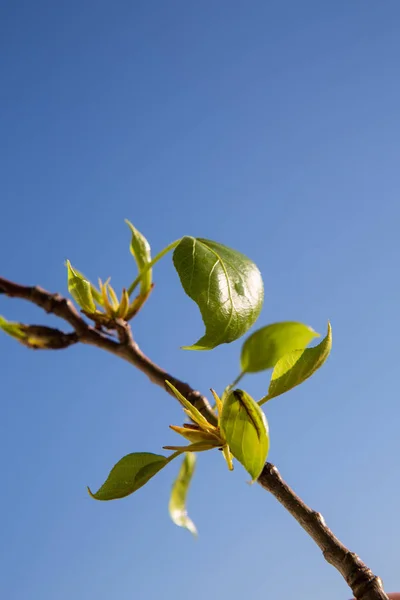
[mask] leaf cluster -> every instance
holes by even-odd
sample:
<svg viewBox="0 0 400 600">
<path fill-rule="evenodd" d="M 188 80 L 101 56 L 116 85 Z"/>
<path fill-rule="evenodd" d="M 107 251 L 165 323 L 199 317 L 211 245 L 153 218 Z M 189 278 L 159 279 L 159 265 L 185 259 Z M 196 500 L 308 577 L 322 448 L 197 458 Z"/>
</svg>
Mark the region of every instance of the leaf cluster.
<svg viewBox="0 0 400 600">
<path fill-rule="evenodd" d="M 235 460 L 242 464 L 254 481 L 260 476 L 267 458 L 270 445 L 269 429 L 266 417 L 261 407 L 266 402 L 289 391 L 302 383 L 324 364 L 331 350 L 332 336 L 330 323 L 326 335 L 318 345 L 307 347 L 319 334 L 303 323 L 287 321 L 267 325 L 253 332 L 244 342 L 241 349 L 239 374 L 233 382 L 226 386 L 221 396 L 211 389 L 215 402 L 213 422 L 196 409 L 169 381 L 165 382 L 181 405 L 188 422 L 179 425 L 170 425 L 171 429 L 185 439 L 185 445 L 163 446 L 173 452 L 168 456 L 146 452 L 135 452 L 122 457 L 111 470 L 106 480 L 96 492 L 88 491 L 93 498 L 104 501 L 126 497 L 139 489 L 173 460 L 183 454 L 184 458 L 170 496 L 169 511 L 173 521 L 195 534 L 196 529 L 186 510 L 187 493 L 195 468 L 196 453 L 219 449 L 231 471 Z M 184 291 L 198 306 L 205 328 L 204 334 L 194 343 L 182 347 L 188 351 L 205 351 L 233 342 L 246 334 L 258 319 L 263 306 L 264 288 L 260 271 L 251 259 L 238 251 L 211 240 L 189 236 L 185 236 L 166 247 L 152 258 L 149 241 L 127 220 L 131 236 L 130 250 L 136 264 L 137 275 L 118 295 L 107 278 L 104 283 L 100 278 L 97 286 L 67 261 L 67 283 L 69 292 L 83 314 L 93 321 L 95 327 L 110 333 L 132 320 L 143 306 L 153 288 L 153 266 L 171 251 L 173 263 Z M 76 341 L 50 328 L 11 322 L 0 316 L 0 329 L 28 347 L 45 348 L 65 347 Z M 235 387 L 246 375 L 271 369 L 270 383 L 265 395 L 256 402 L 246 391 Z"/>
</svg>

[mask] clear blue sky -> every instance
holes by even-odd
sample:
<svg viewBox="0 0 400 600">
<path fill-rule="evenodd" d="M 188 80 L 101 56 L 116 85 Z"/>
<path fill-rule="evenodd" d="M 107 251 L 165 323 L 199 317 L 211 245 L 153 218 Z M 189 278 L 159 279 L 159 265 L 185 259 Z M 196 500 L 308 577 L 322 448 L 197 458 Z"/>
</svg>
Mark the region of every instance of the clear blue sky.
<svg viewBox="0 0 400 600">
<path fill-rule="evenodd" d="M 93 278 L 111 278 L 118 290 L 135 275 L 124 218 L 129 218 L 150 240 L 155 253 L 180 235 L 198 235 L 231 245 L 254 259 L 264 274 L 266 297 L 259 325 L 280 320 L 302 320 L 323 333 L 331 319 L 335 345 L 328 363 L 311 381 L 266 406 L 272 437 L 271 459 L 300 495 L 323 514 L 334 532 L 384 579 L 388 591 L 400 590 L 399 565 L 400 513 L 398 364 L 399 314 L 400 3 L 396 0 L 280 1 L 122 1 L 84 0 L 67 2 L 3 0 L 0 6 L 0 120 L 1 276 L 66 293 L 65 258 Z M 89 499 L 85 485 L 97 487 L 120 456 L 135 450 L 159 452 L 164 444 L 178 441 L 167 425 L 181 423 L 181 411 L 169 397 L 126 364 L 95 349 L 80 347 L 53 353 L 31 352 L 1 335 L 0 467 L 1 477 L 0 595 L 8 600 L 109 600 L 286 598 L 348 600 L 350 591 L 293 519 L 261 487 L 245 485 L 248 477 L 239 466 L 231 475 L 218 455 L 201 456 L 188 507 L 201 535 L 197 541 L 170 522 L 167 512 L 168 493 L 178 465 L 173 464 L 133 497 L 105 504 Z M 169 257 L 155 269 L 156 290 L 134 325 L 135 338 L 156 361 L 206 392 L 210 386 L 220 390 L 237 375 L 241 341 L 207 353 L 183 352 L 179 346 L 196 341 L 204 331 L 195 305 L 183 294 Z M 0 314 L 27 322 L 56 323 L 33 307 L 1 297 Z M 257 398 L 266 393 L 268 372 L 244 380 L 243 387 Z"/>
</svg>

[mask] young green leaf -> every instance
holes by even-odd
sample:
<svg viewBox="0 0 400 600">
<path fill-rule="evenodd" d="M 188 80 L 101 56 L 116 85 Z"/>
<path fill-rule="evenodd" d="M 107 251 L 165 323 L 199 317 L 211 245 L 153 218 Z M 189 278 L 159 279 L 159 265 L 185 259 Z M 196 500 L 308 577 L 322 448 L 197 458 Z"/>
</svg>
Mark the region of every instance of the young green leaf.
<svg viewBox="0 0 400 600">
<path fill-rule="evenodd" d="M 24 327 L 21 323 L 7 321 L 4 317 L 0 316 L 0 329 L 4 331 L 7 334 L 16 339 L 20 341 L 24 340 L 26 338 L 26 334 L 24 331 Z"/>
<path fill-rule="evenodd" d="M 186 414 L 197 424 L 203 429 L 211 432 L 215 431 L 215 426 L 208 421 L 200 412 L 197 408 L 190 403 L 167 379 L 165 382 L 168 387 L 169 387 L 183 407 Z"/>
<path fill-rule="evenodd" d="M 155 474 L 168 464 L 172 458 L 151 453 L 140 452 L 128 454 L 124 457 L 114 466 L 105 482 L 95 494 L 88 488 L 89 493 L 94 499 L 106 501 L 125 497 L 131 494 L 147 483 Z"/>
<path fill-rule="evenodd" d="M 129 307 L 129 296 L 126 289 L 124 288 L 122 292 L 120 305 L 119 306 L 118 312 L 118 316 L 123 319 L 124 319 L 127 314 Z"/>
<path fill-rule="evenodd" d="M 140 274 L 144 268 L 151 262 L 151 251 L 150 246 L 146 238 L 127 220 L 125 220 L 131 231 L 132 236 L 131 239 L 130 250 L 135 260 Z M 140 291 L 142 296 L 146 295 L 150 290 L 152 283 L 152 270 L 149 268 L 140 281 Z"/>
<path fill-rule="evenodd" d="M 67 260 L 66 265 L 67 265 L 68 281 L 68 290 L 79 306 L 86 312 L 90 314 L 96 312 L 96 307 L 93 298 L 92 291 L 92 287 L 89 281 L 73 269 L 69 260 Z"/>
<path fill-rule="evenodd" d="M 197 531 L 193 522 L 188 516 L 186 508 L 186 500 L 189 487 L 195 470 L 196 456 L 192 453 L 186 453 L 180 468 L 177 478 L 173 484 L 169 504 L 169 512 L 172 520 L 176 525 L 187 528 L 195 537 L 197 535 Z"/>
<path fill-rule="evenodd" d="M 313 375 L 326 361 L 330 353 L 332 345 L 332 332 L 330 323 L 328 323 L 328 331 L 326 337 L 316 346 L 311 348 L 295 350 L 285 355 L 277 362 L 273 371 L 267 396 L 261 399 L 259 403 L 260 405 L 271 399 L 280 395 L 300 384 Z"/>
<path fill-rule="evenodd" d="M 205 335 L 196 344 L 184 348 L 191 350 L 209 350 L 223 343 L 229 343 L 239 338 L 254 324 L 260 313 L 263 302 L 263 284 L 260 272 L 254 263 L 242 254 L 223 245 L 206 239 L 184 236 L 173 252 L 173 261 L 185 292 L 199 307 L 206 329 Z"/>
<path fill-rule="evenodd" d="M 245 468 L 254 480 L 259 476 L 265 463 L 269 448 L 269 438 L 268 425 L 264 413 L 256 402 L 245 392 L 241 390 L 234 390 L 228 394 L 224 402 L 220 422 L 220 429 L 233 455 Z"/>
<path fill-rule="evenodd" d="M 312 328 L 304 324 L 297 322 L 280 322 L 271 324 L 257 330 L 246 339 L 242 347 L 241 358 L 241 368 L 243 373 L 253 373 L 274 367 L 278 360 L 291 351 L 305 348 L 314 338 L 320 336 Z"/>
<path fill-rule="evenodd" d="M 91 290 L 94 301 L 100 306 L 102 306 L 102 295 L 100 290 L 98 290 L 90 281 Z M 75 268 L 73 269 L 76 275 L 82 279 L 86 280 L 88 281 L 87 277 Z"/>
<path fill-rule="evenodd" d="M 202 429 L 198 425 L 194 424 L 192 425 L 186 424 L 182 427 L 172 425 L 168 426 L 174 431 L 182 436 L 186 439 L 193 443 L 201 442 L 212 443 L 216 447 L 222 446 L 222 442 L 218 435 Z"/>
</svg>

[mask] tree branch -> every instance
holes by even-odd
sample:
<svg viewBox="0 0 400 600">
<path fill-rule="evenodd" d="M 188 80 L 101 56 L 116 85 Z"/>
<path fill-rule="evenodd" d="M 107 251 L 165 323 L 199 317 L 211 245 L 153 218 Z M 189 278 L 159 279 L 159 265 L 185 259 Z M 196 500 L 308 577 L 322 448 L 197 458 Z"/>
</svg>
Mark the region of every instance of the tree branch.
<svg viewBox="0 0 400 600">
<path fill-rule="evenodd" d="M 383 589 L 381 579 L 373 574 L 372 572 L 357 555 L 344 546 L 328 527 L 322 515 L 308 507 L 297 495 L 282 478 L 277 468 L 272 463 L 266 463 L 262 472 L 258 479 L 258 483 L 265 489 L 273 494 L 274 496 L 298 522 L 320 548 L 326 561 L 336 568 L 341 574 L 353 592 L 356 600 L 389 600 Z"/>
<path fill-rule="evenodd" d="M 176 378 L 150 360 L 140 349 L 132 336 L 130 326 L 120 319 L 115 322 L 119 337 L 119 342 L 100 330 L 88 324 L 80 315 L 71 301 L 57 294 L 52 294 L 38 286 L 23 286 L 0 277 L 0 292 L 8 296 L 23 299 L 32 303 L 43 309 L 45 312 L 54 314 L 71 325 L 75 331 L 78 340 L 82 343 L 101 348 L 125 360 L 141 371 L 154 383 L 162 388 L 174 397 L 172 392 L 164 382 L 168 380 L 211 422 L 216 424 L 217 420 L 206 397 L 186 383 Z"/>
<path fill-rule="evenodd" d="M 29 301 L 49 313 L 53 313 L 71 325 L 74 330 L 72 336 L 82 343 L 101 348 L 125 360 L 141 371 L 153 382 L 172 395 L 171 390 L 165 385 L 165 380 L 169 381 L 195 406 L 212 422 L 216 424 L 216 417 L 206 397 L 186 383 L 171 375 L 153 362 L 142 352 L 133 338 L 129 324 L 119 319 L 114 320 L 118 339 L 113 339 L 106 333 L 90 325 L 84 320 L 70 301 L 57 294 L 52 294 L 39 287 L 22 286 L 0 277 L 0 293 Z M 338 539 L 327 526 L 321 514 L 308 507 L 286 483 L 275 466 L 267 462 L 257 482 L 272 494 L 291 514 L 321 549 L 325 559 L 339 571 L 351 589 L 357 600 L 388 600 L 388 596 L 384 592 L 380 578 L 374 575 L 355 553 L 350 552 Z"/>
</svg>

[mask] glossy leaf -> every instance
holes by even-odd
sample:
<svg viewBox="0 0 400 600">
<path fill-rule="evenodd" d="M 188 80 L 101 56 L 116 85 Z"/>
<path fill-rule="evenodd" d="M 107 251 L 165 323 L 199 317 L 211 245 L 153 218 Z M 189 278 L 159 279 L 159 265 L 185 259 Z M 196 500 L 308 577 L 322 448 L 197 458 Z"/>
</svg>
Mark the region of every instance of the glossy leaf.
<svg viewBox="0 0 400 600">
<path fill-rule="evenodd" d="M 188 529 L 193 535 L 197 536 L 197 531 L 193 521 L 188 517 L 186 506 L 186 500 L 190 484 L 195 470 L 196 456 L 192 453 L 186 453 L 178 474 L 178 476 L 172 487 L 169 505 L 169 512 L 172 520 L 176 525 Z"/>
<path fill-rule="evenodd" d="M 105 482 L 95 494 L 88 488 L 89 493 L 94 499 L 106 501 L 125 497 L 131 494 L 147 483 L 153 476 L 170 462 L 172 457 L 166 457 L 151 453 L 139 452 L 126 455 L 114 466 Z"/>
<path fill-rule="evenodd" d="M 130 250 L 135 260 L 140 274 L 143 270 L 151 261 L 151 248 L 146 238 L 134 227 L 127 219 L 126 222 L 130 229 L 132 235 L 131 239 Z M 140 281 L 140 289 L 141 295 L 146 295 L 150 290 L 152 283 L 152 270 L 149 268 Z"/>
<path fill-rule="evenodd" d="M 328 331 L 326 336 L 317 346 L 303 350 L 299 349 L 289 353 L 280 359 L 275 366 L 273 371 L 267 396 L 262 399 L 259 404 L 261 404 L 288 391 L 306 380 L 325 363 L 330 353 L 332 345 L 332 335 L 331 326 L 328 322 Z"/>
<path fill-rule="evenodd" d="M 93 298 L 91 286 L 90 282 L 72 268 L 70 261 L 66 261 L 68 276 L 68 289 L 70 294 L 81 308 L 86 312 L 90 314 L 96 312 L 96 307 Z"/>
<path fill-rule="evenodd" d="M 21 323 L 7 321 L 4 317 L 0 316 L 0 329 L 4 331 L 7 334 L 16 339 L 20 341 L 26 339 L 26 334 L 24 331 L 24 327 Z"/>
<path fill-rule="evenodd" d="M 305 348 L 314 338 L 320 336 L 312 328 L 304 324 L 297 322 L 280 322 L 268 325 L 256 331 L 247 338 L 242 347 L 241 358 L 241 368 L 243 373 L 253 373 L 274 367 L 278 360 L 291 351 Z"/>
<path fill-rule="evenodd" d="M 264 414 L 259 405 L 245 392 L 241 390 L 234 390 L 228 394 L 224 402 L 220 422 L 220 429 L 233 455 L 245 468 L 254 480 L 259 476 L 265 463 L 269 448 L 269 440 L 268 425 Z"/>
<path fill-rule="evenodd" d="M 261 275 L 255 264 L 244 255 L 221 244 L 205 239 L 186 236 L 180 242 L 173 252 L 173 261 L 183 287 L 187 295 L 196 302 L 200 310 L 206 329 L 205 335 L 195 344 L 184 348 L 192 350 L 209 350 L 223 343 L 230 343 L 242 336 L 254 323 L 258 317 L 263 303 L 263 285 Z"/>
</svg>

